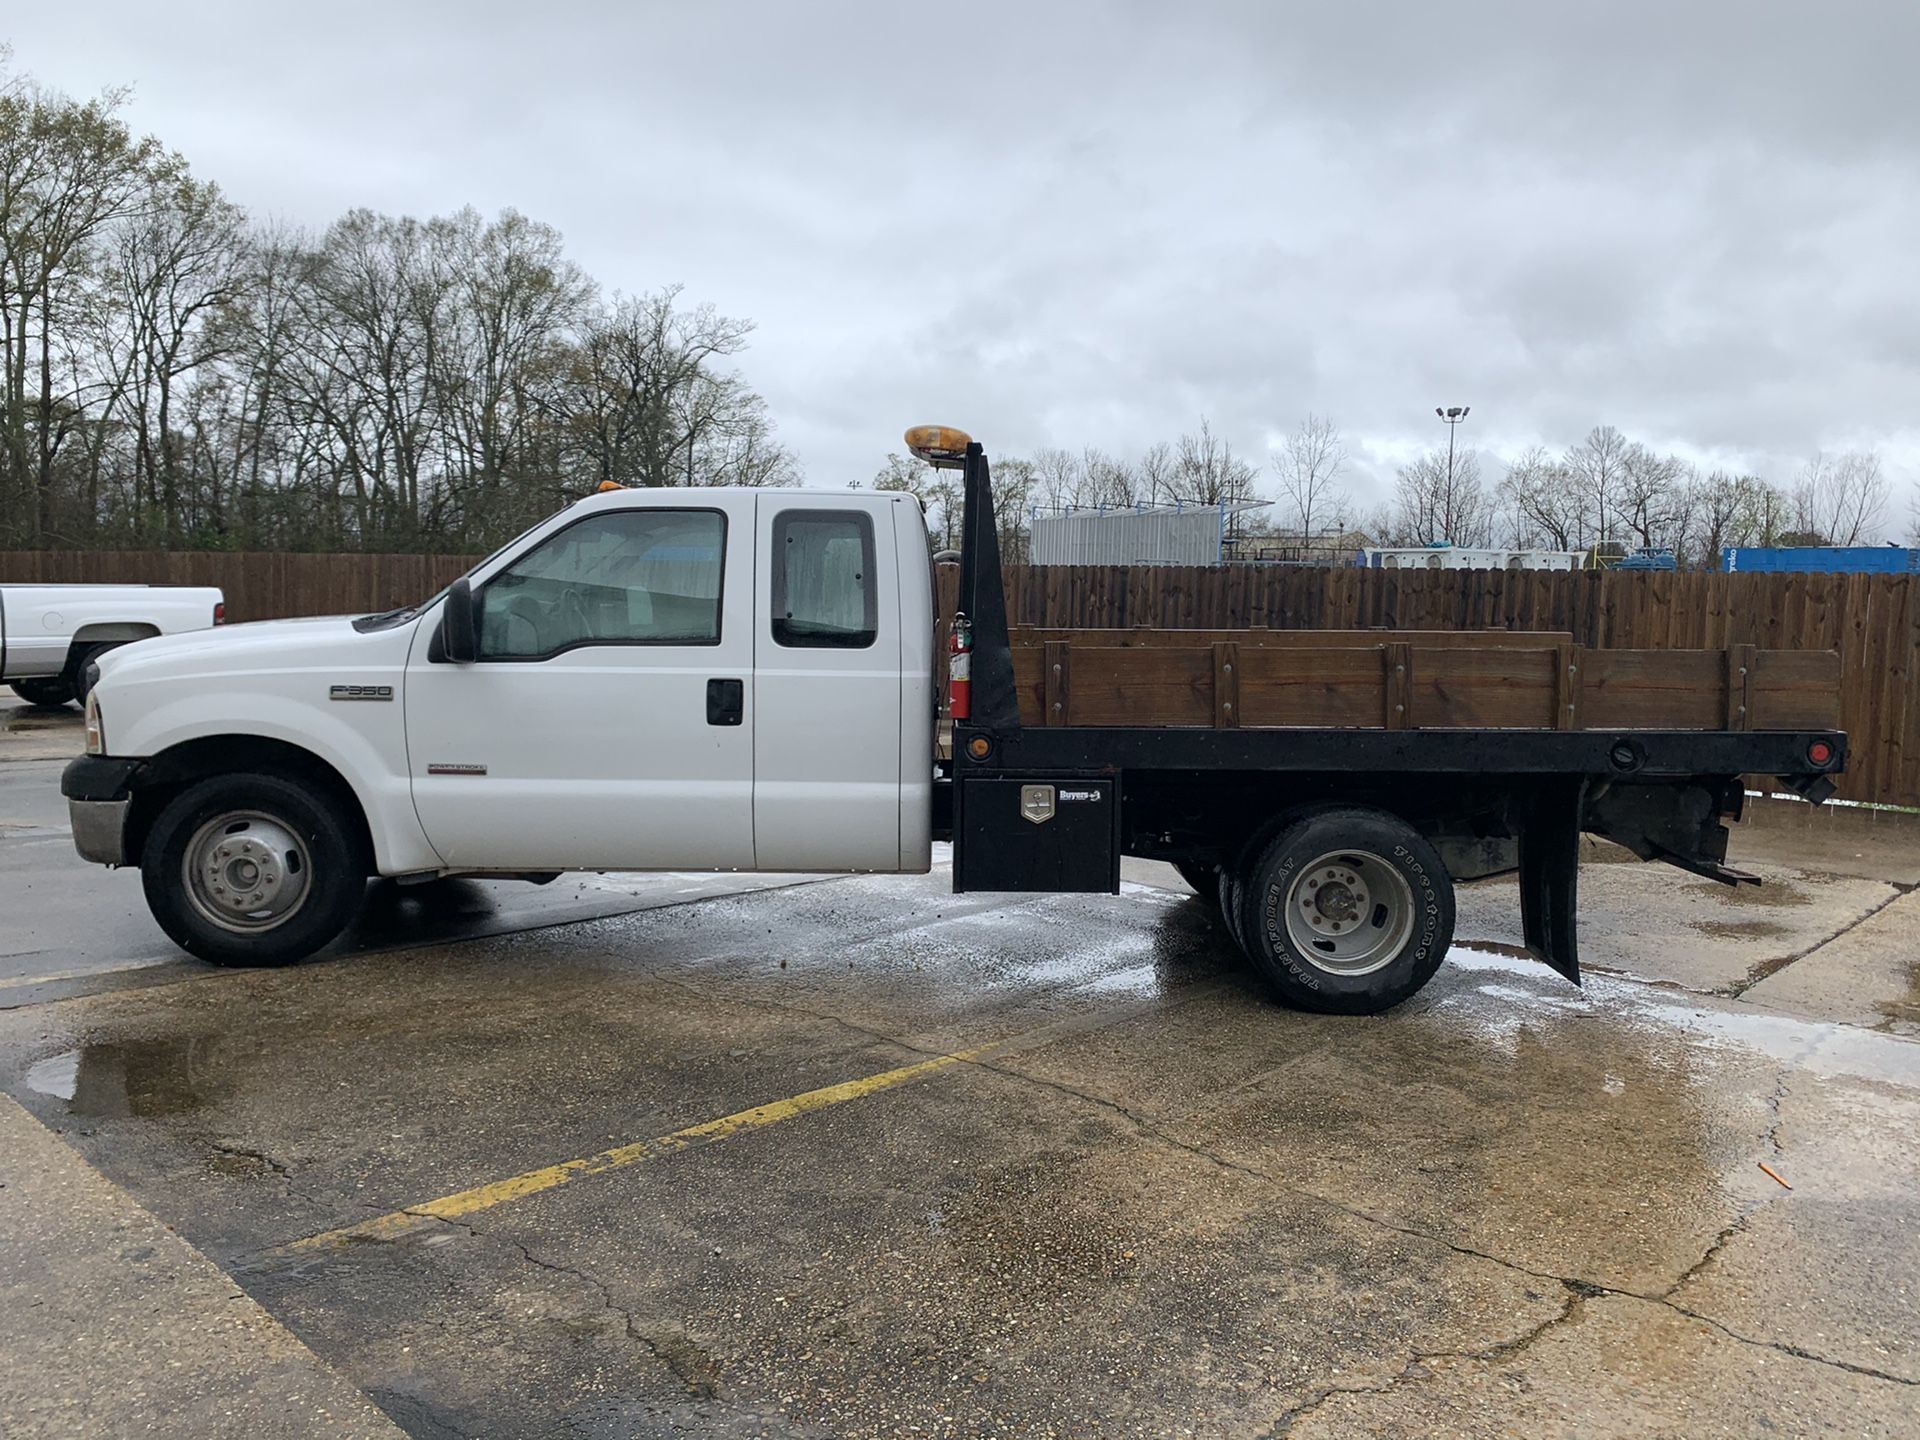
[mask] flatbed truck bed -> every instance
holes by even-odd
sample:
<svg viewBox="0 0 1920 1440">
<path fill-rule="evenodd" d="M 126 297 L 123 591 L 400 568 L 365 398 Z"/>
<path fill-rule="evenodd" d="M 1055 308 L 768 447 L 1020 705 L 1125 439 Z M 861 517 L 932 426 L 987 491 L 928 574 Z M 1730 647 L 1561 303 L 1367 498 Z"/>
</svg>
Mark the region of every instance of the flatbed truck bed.
<svg viewBox="0 0 1920 1440">
<path fill-rule="evenodd" d="M 1829 796 L 1847 755 L 1838 723 L 1839 658 L 1833 652 L 1600 650 L 1576 645 L 1568 633 L 1341 632 L 1011 629 L 1007 619 L 988 461 L 981 446 L 952 433 L 916 452 L 963 472 L 964 512 L 959 607 L 971 636 L 969 712 L 954 719 L 935 812 L 935 832 L 953 837 L 956 890 L 1116 890 L 1123 854 L 1168 861 L 1219 907 L 1228 932 L 1290 1003 L 1353 1014 L 1385 1009 L 1424 985 L 1452 939 L 1452 881 L 1517 869 L 1528 952 L 1577 984 L 1578 852 L 1583 831 L 1724 884 L 1758 883 L 1726 865 L 1727 823 L 1742 812 L 1748 775 L 1764 775 L 1815 804 Z"/>
</svg>

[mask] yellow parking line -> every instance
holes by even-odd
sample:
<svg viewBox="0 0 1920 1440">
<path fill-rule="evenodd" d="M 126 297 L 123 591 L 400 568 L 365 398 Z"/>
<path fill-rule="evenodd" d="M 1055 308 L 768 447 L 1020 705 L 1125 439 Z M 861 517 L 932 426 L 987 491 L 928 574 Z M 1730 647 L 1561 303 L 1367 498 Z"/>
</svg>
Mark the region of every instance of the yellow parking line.
<svg viewBox="0 0 1920 1440">
<path fill-rule="evenodd" d="M 22 976 L 0 978 L 0 989 L 26 988 L 39 985 L 71 980 L 110 977 L 133 973 L 172 963 L 162 960 L 146 964 L 106 969 L 74 970 Z"/>
<path fill-rule="evenodd" d="M 274 1253 L 290 1254 L 367 1241 L 390 1241 L 441 1220 L 452 1220 L 585 1178 L 716 1142 L 741 1133 L 771 1126 L 821 1109 L 906 1084 L 1011 1047 L 1005 1043 L 949 1053 L 925 1061 L 806 1092 L 678 1130 L 670 1134 L 609 1149 L 592 1156 L 551 1165 L 291 1242 Z"/>
</svg>

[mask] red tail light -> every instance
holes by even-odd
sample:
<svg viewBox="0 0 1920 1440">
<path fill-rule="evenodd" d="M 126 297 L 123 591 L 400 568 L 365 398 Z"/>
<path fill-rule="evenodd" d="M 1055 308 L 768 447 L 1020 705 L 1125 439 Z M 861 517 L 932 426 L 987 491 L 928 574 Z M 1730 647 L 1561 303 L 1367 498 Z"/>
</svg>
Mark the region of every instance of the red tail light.
<svg viewBox="0 0 1920 1440">
<path fill-rule="evenodd" d="M 213 624 L 217 626 L 226 623 L 226 607 L 223 600 L 215 604 L 213 612 Z"/>
<path fill-rule="evenodd" d="M 1815 740 L 1808 745 L 1807 752 L 1808 759 L 1816 766 L 1825 766 L 1831 763 L 1835 757 L 1834 747 L 1826 740 Z"/>
</svg>

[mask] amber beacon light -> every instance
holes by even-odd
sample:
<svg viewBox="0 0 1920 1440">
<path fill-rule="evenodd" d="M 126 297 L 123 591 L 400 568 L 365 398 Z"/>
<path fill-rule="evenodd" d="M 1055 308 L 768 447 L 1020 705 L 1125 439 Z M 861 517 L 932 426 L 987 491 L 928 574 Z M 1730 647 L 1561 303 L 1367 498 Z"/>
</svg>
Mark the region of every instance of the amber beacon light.
<svg viewBox="0 0 1920 1440">
<path fill-rule="evenodd" d="M 924 462 L 936 468 L 961 468 L 964 464 L 966 450 L 972 442 L 969 435 L 954 427 L 931 425 L 915 426 L 905 432 L 905 442 L 910 452 Z"/>
</svg>

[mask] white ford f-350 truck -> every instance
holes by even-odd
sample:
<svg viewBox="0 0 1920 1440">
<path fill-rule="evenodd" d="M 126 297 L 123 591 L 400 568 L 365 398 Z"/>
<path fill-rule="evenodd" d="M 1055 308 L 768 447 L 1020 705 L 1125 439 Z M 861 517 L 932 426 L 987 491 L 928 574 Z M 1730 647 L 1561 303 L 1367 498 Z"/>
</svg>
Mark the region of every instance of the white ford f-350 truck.
<svg viewBox="0 0 1920 1440">
<path fill-rule="evenodd" d="M 965 471 L 960 603 L 972 626 L 971 714 L 955 716 L 951 760 L 938 760 L 935 593 L 922 507 L 904 493 L 617 488 L 579 501 L 539 524 L 427 602 L 381 615 L 254 624 L 160 640 L 102 658 L 88 707 L 88 750 L 64 774 L 76 847 L 86 860 L 140 867 L 151 911 L 179 945 L 215 964 L 285 964 L 326 945 L 355 918 L 369 876 L 505 875 L 544 879 L 561 870 L 928 871 L 934 839 L 951 837 L 956 890 L 1113 892 L 1122 853 L 1171 860 L 1223 914 L 1228 931 L 1286 1001 L 1355 1014 L 1391 1007 L 1429 980 L 1452 939 L 1453 892 L 1447 859 L 1504 842 L 1518 854 L 1528 948 L 1577 981 L 1573 904 L 1582 829 L 1724 881 L 1725 828 L 1748 771 L 1769 774 L 1819 800 L 1844 762 L 1845 736 L 1833 732 L 1234 728 L 1023 722 L 1015 685 L 986 455 L 960 432 L 923 426 L 908 441 L 927 460 Z"/>
<path fill-rule="evenodd" d="M 141 639 L 205 629 L 224 622 L 224 596 L 218 588 L 148 586 L 137 584 L 0 584 L 0 676 L 24 701 L 53 709 L 88 697 L 91 663 L 106 651 Z"/>
</svg>

